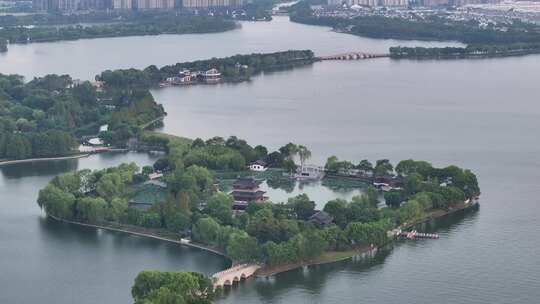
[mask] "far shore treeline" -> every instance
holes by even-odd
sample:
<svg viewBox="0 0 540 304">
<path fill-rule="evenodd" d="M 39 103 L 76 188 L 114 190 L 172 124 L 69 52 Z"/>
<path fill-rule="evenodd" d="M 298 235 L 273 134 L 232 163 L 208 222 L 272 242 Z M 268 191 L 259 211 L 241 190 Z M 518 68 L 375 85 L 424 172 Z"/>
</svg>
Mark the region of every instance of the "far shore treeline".
<svg viewBox="0 0 540 304">
<path fill-rule="evenodd" d="M 49 75 L 37 78 L 25 83 L 23 77 L 16 75 L 0 75 L 0 160 L 63 156 L 75 153 L 80 139 L 84 136 L 100 136 L 107 145 L 124 148 L 129 138 L 137 138 L 149 123 L 167 114 L 161 105 L 157 104 L 149 90 L 160 82 L 184 69 L 201 70 L 216 68 L 222 72 L 223 81 L 230 82 L 245 81 L 262 72 L 293 68 L 315 62 L 313 52 L 309 50 L 291 50 L 266 54 L 237 55 L 225 58 L 215 58 L 166 66 L 159 69 L 153 65 L 143 70 L 133 69 L 106 71 L 95 77 L 102 82 L 81 82 L 73 79 L 67 75 Z M 98 132 L 101 125 L 108 125 L 108 131 Z"/>
<path fill-rule="evenodd" d="M 0 22 L 6 25 L 0 25 L 0 51 L 7 51 L 6 41 L 13 44 L 22 44 L 38 42 L 47 42 L 93 38 L 173 34 L 204 33 L 222 32 L 235 29 L 238 25 L 231 19 L 219 16 L 206 16 L 184 15 L 173 12 L 138 12 L 136 13 L 125 13 L 110 16 L 101 14 L 74 17 L 32 17 L 33 19 L 18 17 L 9 18 L 3 17 Z M 89 24 L 83 25 L 74 22 L 89 22 Z M 38 26 L 28 26 L 28 23 L 34 23 Z"/>
<path fill-rule="evenodd" d="M 316 16 L 310 7 L 309 3 L 317 0 L 302 1 L 291 8 L 290 21 L 313 25 L 330 26 L 337 31 L 372 38 L 435 41 L 458 41 L 468 45 L 464 47 L 393 47 L 389 50 L 391 58 L 433 58 L 437 59 L 454 58 L 514 56 L 540 53 L 540 25 L 523 22 L 517 19 L 508 24 L 504 24 L 504 30 L 492 25 L 480 29 L 477 21 L 448 20 L 439 16 L 430 16 L 424 19 L 407 20 L 402 18 L 392 18 L 381 16 L 359 16 L 351 18 Z"/>
</svg>

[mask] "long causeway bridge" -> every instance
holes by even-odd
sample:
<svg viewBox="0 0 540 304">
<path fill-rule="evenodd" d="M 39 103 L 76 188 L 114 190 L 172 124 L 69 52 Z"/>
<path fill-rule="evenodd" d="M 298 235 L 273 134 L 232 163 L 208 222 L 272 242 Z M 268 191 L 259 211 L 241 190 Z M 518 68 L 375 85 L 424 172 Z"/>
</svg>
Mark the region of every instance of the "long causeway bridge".
<svg viewBox="0 0 540 304">
<path fill-rule="evenodd" d="M 225 286 L 232 286 L 235 282 L 239 282 L 244 279 L 246 279 L 254 274 L 262 266 L 255 264 L 240 264 L 230 268 L 217 273 L 212 276 L 214 289 L 217 288 L 221 288 Z"/>
<path fill-rule="evenodd" d="M 327 56 L 322 56 L 316 57 L 320 60 L 361 60 L 379 58 L 389 57 L 389 54 L 366 53 L 364 53 L 366 52 L 347 52 L 349 53 L 345 53 Z"/>
</svg>

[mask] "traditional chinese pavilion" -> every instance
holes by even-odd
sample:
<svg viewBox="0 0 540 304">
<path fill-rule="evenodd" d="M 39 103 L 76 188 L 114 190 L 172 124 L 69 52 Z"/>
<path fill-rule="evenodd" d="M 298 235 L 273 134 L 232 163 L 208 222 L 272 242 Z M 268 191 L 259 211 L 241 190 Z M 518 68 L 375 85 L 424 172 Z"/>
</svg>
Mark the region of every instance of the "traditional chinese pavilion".
<svg viewBox="0 0 540 304">
<path fill-rule="evenodd" d="M 233 208 L 237 210 L 244 210 L 249 202 L 253 202 L 260 203 L 265 202 L 268 198 L 264 196 L 265 192 L 261 190 L 259 186 L 260 182 L 259 182 L 252 177 L 244 177 L 238 179 L 233 185 L 233 190 L 231 194 L 234 199 L 234 203 Z"/>
</svg>

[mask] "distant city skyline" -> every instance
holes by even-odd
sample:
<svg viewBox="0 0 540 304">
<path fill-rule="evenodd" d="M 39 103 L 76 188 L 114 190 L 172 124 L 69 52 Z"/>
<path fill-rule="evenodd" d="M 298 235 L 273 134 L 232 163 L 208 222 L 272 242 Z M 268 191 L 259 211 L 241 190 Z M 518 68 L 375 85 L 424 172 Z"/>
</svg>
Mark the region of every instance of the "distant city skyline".
<svg viewBox="0 0 540 304">
<path fill-rule="evenodd" d="M 409 0 L 327 0 L 327 5 L 340 5 L 345 4 L 349 6 L 357 5 L 362 6 L 377 7 L 381 6 L 384 7 L 406 7 L 410 4 L 423 6 L 430 7 L 435 7 L 451 5 L 460 6 L 471 4 L 496 4 L 502 2 L 502 0 L 413 0 L 415 1 Z"/>
<path fill-rule="evenodd" d="M 32 3 L 34 11 L 50 11 L 71 12 L 81 10 L 156 10 L 163 10 L 179 8 L 208 8 L 231 7 L 240 7 L 247 3 L 243 0 L 157 0 L 33 0 Z"/>
</svg>

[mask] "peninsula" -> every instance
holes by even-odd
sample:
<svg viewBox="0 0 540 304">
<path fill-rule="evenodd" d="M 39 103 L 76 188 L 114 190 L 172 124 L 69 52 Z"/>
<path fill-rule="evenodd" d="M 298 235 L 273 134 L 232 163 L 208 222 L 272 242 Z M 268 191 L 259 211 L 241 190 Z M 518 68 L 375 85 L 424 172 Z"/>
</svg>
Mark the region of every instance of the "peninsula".
<svg viewBox="0 0 540 304">
<path fill-rule="evenodd" d="M 158 236 L 223 254 L 236 264 L 249 263 L 264 266 L 258 271 L 262 275 L 268 275 L 305 265 L 337 261 L 386 244 L 393 238 L 390 231 L 473 206 L 480 193 L 476 177 L 471 171 L 452 166 L 437 169 L 425 161 L 403 160 L 394 167 L 387 159 L 378 160 L 373 166 L 367 159 L 355 164 L 330 157 L 323 170 L 331 179 L 355 179 L 364 183 L 364 194 L 347 201 L 338 199 L 327 202 L 322 210 L 317 210 L 315 203 L 305 194 L 290 198 L 285 202 L 272 202 L 260 194 L 259 181 L 252 178 L 238 178 L 233 193 L 221 192 L 214 186 L 219 183 L 218 174 L 240 175 L 248 169 L 255 175 L 262 166 L 288 174 L 286 178 L 301 178 L 311 153 L 305 146 L 290 143 L 271 153 L 263 145 L 251 146 L 245 141 L 234 136 L 227 139 L 216 137 L 204 141 L 147 133 L 147 140 L 160 141 L 166 148 L 167 154 L 151 167 L 138 168 L 134 163 L 97 171 L 84 170 L 55 177 L 39 194 L 38 203 L 50 217 L 74 223 L 118 230 L 154 237 Z M 387 207 L 380 207 L 379 191 L 383 191 Z"/>
</svg>

